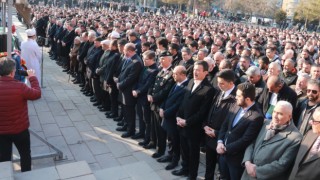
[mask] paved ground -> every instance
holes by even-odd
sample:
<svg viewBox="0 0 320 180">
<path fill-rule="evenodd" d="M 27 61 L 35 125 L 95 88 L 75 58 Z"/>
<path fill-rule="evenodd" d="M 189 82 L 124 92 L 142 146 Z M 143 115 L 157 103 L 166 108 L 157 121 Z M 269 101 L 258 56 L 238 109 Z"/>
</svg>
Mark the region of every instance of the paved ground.
<svg viewBox="0 0 320 180">
<path fill-rule="evenodd" d="M 120 137 L 120 133 L 115 130 L 116 124 L 112 119 L 108 119 L 90 103 L 89 98 L 85 96 L 80 92 L 80 88 L 68 81 L 69 76 L 61 71 L 62 69 L 53 61 L 49 59 L 45 48 L 44 51 L 44 84 L 45 88 L 42 88 L 42 99 L 28 103 L 31 128 L 48 141 L 62 150 L 66 159 L 62 161 L 54 161 L 50 158 L 42 159 L 33 161 L 33 169 L 37 169 L 77 161 L 86 161 L 94 172 L 102 169 L 119 167 L 133 163 L 142 162 L 146 162 L 161 179 L 179 179 L 171 174 L 171 172 L 164 169 L 167 164 L 161 164 L 149 156 L 153 153 L 153 150 L 146 150 L 137 145 L 137 141 L 130 139 L 124 139 Z M 39 154 L 51 152 L 50 148 L 32 136 L 32 154 Z M 14 16 L 13 21 L 17 28 L 17 34 L 21 40 L 26 39 L 25 28 Z M 205 168 L 202 162 L 199 168 L 199 176 L 203 177 Z M 20 170 L 18 163 L 14 163 L 14 168 L 16 171 Z M 202 154 L 201 161 L 205 158 Z"/>
</svg>

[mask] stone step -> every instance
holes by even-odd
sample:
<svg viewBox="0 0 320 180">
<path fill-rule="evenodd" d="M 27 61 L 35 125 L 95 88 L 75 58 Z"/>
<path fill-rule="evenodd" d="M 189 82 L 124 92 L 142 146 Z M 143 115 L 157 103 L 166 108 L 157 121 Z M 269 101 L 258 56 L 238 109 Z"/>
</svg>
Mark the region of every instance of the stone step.
<svg viewBox="0 0 320 180">
<path fill-rule="evenodd" d="M 17 180 L 33 180 L 37 179 L 54 180 L 96 180 L 87 162 L 85 161 L 80 161 L 76 162 L 59 165 L 52 167 L 44 168 L 31 171 L 22 173 L 18 173 L 14 174 L 14 179 Z"/>
<path fill-rule="evenodd" d="M 161 179 L 158 175 L 147 163 L 143 161 L 139 161 L 139 162 L 129 164 L 121 166 L 112 167 L 100 170 L 94 172 L 94 174 L 97 180 L 103 180 L 107 179 L 110 180 L 131 179 L 135 179 L 139 180 L 140 179 L 144 179 L 161 180 Z"/>
<path fill-rule="evenodd" d="M 13 180 L 13 169 L 12 162 L 10 161 L 6 161 L 8 162 L 1 162 L 0 165 L 0 180 Z"/>
</svg>

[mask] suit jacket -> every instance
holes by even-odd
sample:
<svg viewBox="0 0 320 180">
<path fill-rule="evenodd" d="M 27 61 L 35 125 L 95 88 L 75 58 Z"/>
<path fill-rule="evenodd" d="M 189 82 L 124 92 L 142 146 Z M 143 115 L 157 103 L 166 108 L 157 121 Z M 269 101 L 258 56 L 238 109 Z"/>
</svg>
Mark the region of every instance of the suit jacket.
<svg viewBox="0 0 320 180">
<path fill-rule="evenodd" d="M 242 160 L 243 165 L 246 161 L 249 161 L 256 165 L 256 174 L 257 178 L 253 178 L 247 174 L 247 171 L 244 171 L 243 175 L 241 180 L 260 179 L 285 180 L 289 178 L 288 177 L 298 151 L 302 136 L 298 130 L 292 122 L 290 124 L 288 127 L 278 133 L 268 141 L 264 141 L 267 131 L 267 127 L 271 121 L 265 121 L 265 122 L 255 142 L 253 143 L 246 149 L 243 161 Z"/>
<path fill-rule="evenodd" d="M 176 116 L 186 120 L 187 125 L 183 128 L 179 127 L 180 134 L 188 138 L 200 138 L 203 131 L 202 128 L 203 121 L 207 118 L 207 116 L 211 101 L 216 92 L 216 90 L 212 87 L 206 77 L 196 88 L 192 93 L 192 89 L 194 85 L 194 81 L 192 78 L 189 82 L 186 88 L 186 91 L 183 98 L 181 105 Z"/>
<path fill-rule="evenodd" d="M 309 131 L 306 135 L 301 143 L 299 150 L 296 157 L 292 171 L 290 175 L 289 180 L 319 180 L 320 174 L 319 168 L 320 166 L 320 152 L 319 152 L 315 155 L 309 158 L 307 158 L 309 152 L 318 136 L 320 136 L 312 132 L 312 130 L 309 130 Z"/>
<path fill-rule="evenodd" d="M 230 107 L 231 108 L 235 105 L 236 101 L 235 97 L 237 89 L 235 86 L 234 88 L 230 94 L 226 97 L 220 100 L 222 93 L 222 91 L 221 91 L 215 95 L 212 101 L 208 116 L 208 117 L 204 123 L 204 126 L 208 126 L 214 129 L 214 130 L 216 137 L 214 138 L 207 136 L 206 137 L 206 144 L 212 148 L 213 149 L 215 149 L 217 145 L 217 140 L 222 125 L 225 120 L 226 116 L 230 111 Z"/>
<path fill-rule="evenodd" d="M 141 60 L 139 56 L 136 54 L 130 58 L 129 62 L 125 64 L 125 67 L 123 67 L 120 74 L 118 78 L 118 82 L 119 84 L 118 88 L 121 93 L 121 103 L 122 101 L 124 105 L 130 106 L 134 106 L 136 103 L 136 98 L 133 97 L 132 92 L 133 89 L 138 81 L 143 65 L 141 64 Z"/>
<path fill-rule="evenodd" d="M 241 163 L 246 149 L 255 139 L 259 133 L 261 128 L 263 124 L 264 119 L 259 108 L 256 103 L 250 107 L 244 115 L 233 128 L 233 122 L 237 114 L 240 109 L 240 107 L 236 105 L 232 107 L 227 115 L 226 119 L 221 127 L 218 139 L 219 140 L 223 141 L 224 145 L 225 145 L 226 149 L 225 157 L 227 161 L 232 163 L 237 166 Z"/>
<path fill-rule="evenodd" d="M 296 105 L 297 100 L 297 96 L 295 92 L 296 91 L 294 91 L 284 83 L 282 88 L 279 92 L 277 97 L 277 101 L 283 100 L 286 101 L 290 102 L 293 107 L 297 106 Z M 259 104 L 262 109 L 264 116 L 268 110 L 269 106 L 270 99 L 272 95 L 272 93 L 270 93 L 266 85 L 258 101 Z"/>
<path fill-rule="evenodd" d="M 186 89 L 185 89 L 189 81 L 187 80 L 184 82 L 179 86 L 176 84 L 172 87 L 168 96 L 166 100 L 162 103 L 161 107 L 164 111 L 164 117 L 161 125 L 168 133 L 172 133 L 178 130 L 177 128 L 176 119 L 176 115 L 182 102 Z"/>
<path fill-rule="evenodd" d="M 115 85 L 115 83 L 113 79 L 113 77 L 115 73 L 118 68 L 118 66 L 120 63 L 120 54 L 118 50 L 112 50 L 109 54 L 107 58 L 106 65 L 104 72 L 104 80 L 106 80 L 108 85 Z"/>
<path fill-rule="evenodd" d="M 192 79 L 193 77 L 193 70 L 195 61 L 191 58 L 192 59 L 190 59 L 187 61 L 186 62 L 183 60 L 180 61 L 179 65 L 181 65 L 185 67 L 187 71 L 187 77 L 188 79 Z"/>
</svg>

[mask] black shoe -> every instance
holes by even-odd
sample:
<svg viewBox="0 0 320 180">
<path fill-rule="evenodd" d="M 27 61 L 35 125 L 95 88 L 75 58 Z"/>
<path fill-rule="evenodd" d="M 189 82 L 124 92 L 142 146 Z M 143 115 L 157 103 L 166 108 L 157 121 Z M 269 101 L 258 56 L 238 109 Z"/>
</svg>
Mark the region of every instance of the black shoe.
<svg viewBox="0 0 320 180">
<path fill-rule="evenodd" d="M 130 137 L 134 135 L 134 133 L 131 133 L 127 132 L 121 135 L 122 138 L 126 138 Z"/>
<path fill-rule="evenodd" d="M 93 106 L 97 106 L 101 105 L 99 102 L 95 102 L 94 104 L 93 102 Z"/>
<path fill-rule="evenodd" d="M 91 97 L 93 98 L 90 98 L 90 102 L 97 102 L 97 99 L 95 97 Z"/>
<path fill-rule="evenodd" d="M 178 164 L 177 162 L 172 162 L 168 164 L 165 168 L 167 170 L 171 170 L 175 168 Z"/>
<path fill-rule="evenodd" d="M 91 92 L 90 92 L 85 95 L 89 97 L 95 95 Z"/>
<path fill-rule="evenodd" d="M 118 121 L 117 126 L 124 126 L 124 122 L 119 122 Z"/>
<path fill-rule="evenodd" d="M 157 161 L 161 163 L 170 162 L 172 161 L 172 156 L 167 155 L 167 156 L 162 157 L 157 160 Z"/>
<path fill-rule="evenodd" d="M 116 128 L 116 131 L 121 131 L 119 132 L 123 131 L 127 131 L 127 126 L 124 126 Z"/>
<path fill-rule="evenodd" d="M 186 170 L 184 169 L 178 169 L 180 170 L 176 170 L 172 171 L 172 174 L 176 176 L 186 176 L 190 173 Z"/>
<path fill-rule="evenodd" d="M 123 117 L 119 116 L 121 117 L 114 118 L 113 120 L 117 122 L 122 121 Z"/>
<path fill-rule="evenodd" d="M 84 88 L 83 88 L 79 91 L 83 92 L 88 91 Z"/>
<path fill-rule="evenodd" d="M 84 87 L 86 85 L 84 84 L 80 84 L 79 87 Z"/>
<path fill-rule="evenodd" d="M 80 81 L 76 80 L 78 81 L 73 82 L 73 84 L 80 84 Z"/>
<path fill-rule="evenodd" d="M 63 72 L 69 72 L 70 69 L 65 69 L 63 70 L 61 71 Z"/>
<path fill-rule="evenodd" d="M 156 145 L 152 142 L 150 142 L 150 143 L 144 146 L 142 146 L 146 149 L 155 149 L 156 147 Z"/>
<path fill-rule="evenodd" d="M 105 116 L 108 118 L 115 118 L 119 116 L 113 113 L 111 113 Z"/>
<path fill-rule="evenodd" d="M 152 157 L 155 158 L 159 158 L 165 154 L 163 153 L 155 152 L 157 153 L 152 154 Z"/>
<path fill-rule="evenodd" d="M 140 139 L 144 138 L 144 134 L 140 133 L 135 134 L 133 137 L 132 135 L 132 139 Z"/>
<path fill-rule="evenodd" d="M 144 141 L 146 140 L 143 141 L 138 143 L 138 145 L 143 146 L 145 146 L 149 144 L 149 141 Z"/>
</svg>

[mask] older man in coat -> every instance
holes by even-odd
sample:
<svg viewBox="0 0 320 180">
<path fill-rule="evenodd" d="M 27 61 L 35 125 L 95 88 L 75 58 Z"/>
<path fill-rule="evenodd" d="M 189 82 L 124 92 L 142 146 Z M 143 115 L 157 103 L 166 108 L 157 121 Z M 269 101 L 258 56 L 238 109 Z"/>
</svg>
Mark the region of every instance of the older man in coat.
<svg viewBox="0 0 320 180">
<path fill-rule="evenodd" d="M 265 179 L 282 180 L 287 179 L 291 167 L 298 151 L 299 145 L 302 139 L 302 136 L 291 120 L 293 110 L 292 106 L 289 102 L 285 101 L 279 101 L 276 105 L 273 112 L 272 117 L 272 121 L 265 121 L 264 125 L 261 130 L 255 142 L 252 143 L 246 150 L 242 164 L 243 163 L 245 165 L 246 169 L 243 174 L 241 179 L 245 180 L 254 179 Z"/>
<path fill-rule="evenodd" d="M 318 107 L 315 111 L 313 115 L 313 119 L 309 122 L 312 126 L 312 130 L 309 130 L 309 131 L 305 136 L 301 144 L 298 152 L 296 156 L 295 155 L 296 158 L 292 171 L 290 175 L 289 180 L 319 180 L 320 176 L 320 170 L 319 172 L 320 162 L 320 108 Z"/>
</svg>

